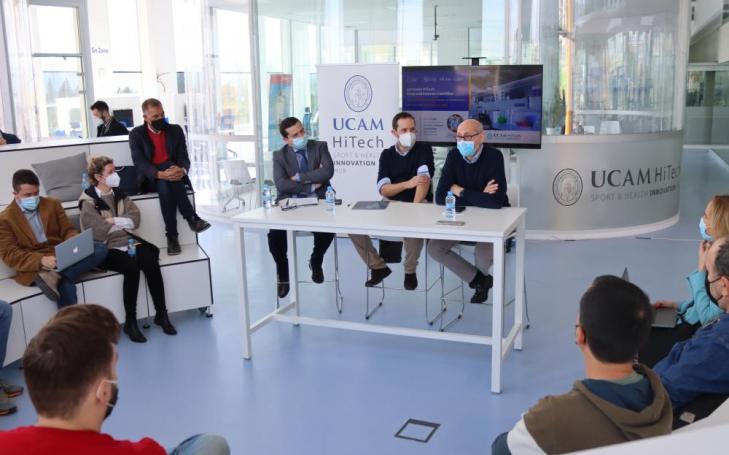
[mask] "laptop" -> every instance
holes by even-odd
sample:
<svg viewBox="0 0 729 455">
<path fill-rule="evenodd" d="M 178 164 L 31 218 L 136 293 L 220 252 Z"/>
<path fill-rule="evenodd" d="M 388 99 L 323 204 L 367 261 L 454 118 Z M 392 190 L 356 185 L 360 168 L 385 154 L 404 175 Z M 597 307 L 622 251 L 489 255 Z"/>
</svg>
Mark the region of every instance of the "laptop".
<svg viewBox="0 0 729 455">
<path fill-rule="evenodd" d="M 676 326 L 677 314 L 677 308 L 654 308 L 653 321 L 652 327 L 661 328 L 673 328 Z M 628 269 L 626 266 L 621 278 L 627 281 L 630 281 Z"/>
<path fill-rule="evenodd" d="M 92 229 L 87 229 L 81 233 L 63 242 L 55 247 L 56 267 L 56 271 L 62 271 L 88 257 L 92 255 L 94 251 L 93 240 L 93 234 Z"/>
</svg>

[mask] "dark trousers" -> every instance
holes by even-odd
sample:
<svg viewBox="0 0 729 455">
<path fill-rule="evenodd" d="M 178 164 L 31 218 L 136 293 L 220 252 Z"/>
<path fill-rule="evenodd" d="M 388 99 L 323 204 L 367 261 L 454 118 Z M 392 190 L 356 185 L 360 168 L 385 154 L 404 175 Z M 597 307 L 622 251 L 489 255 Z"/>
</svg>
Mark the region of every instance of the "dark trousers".
<svg viewBox="0 0 729 455">
<path fill-rule="evenodd" d="M 277 273 L 279 282 L 289 282 L 289 275 L 287 255 L 287 231 L 281 230 L 270 230 L 268 234 L 268 240 L 269 250 L 276 264 Z M 334 239 L 335 234 L 329 233 L 317 233 L 313 233 L 314 239 L 314 247 L 310 259 L 312 265 L 321 267 L 324 255 Z"/>
<path fill-rule="evenodd" d="M 94 250 L 93 254 L 60 272 L 61 279 L 58 285 L 58 289 L 60 297 L 57 303 L 58 309 L 77 303 L 77 298 L 76 281 L 80 275 L 87 272 L 100 265 L 107 256 L 107 249 L 105 245 L 100 243 L 94 243 Z"/>
<path fill-rule="evenodd" d="M 187 182 L 189 182 L 189 178 L 185 177 L 180 181 L 156 180 L 156 188 L 165 225 L 167 237 L 178 237 L 177 224 L 177 210 L 179 210 L 184 219 L 189 220 L 195 216 L 195 211 L 187 195 Z M 158 171 L 163 171 L 175 164 L 168 162 L 157 166 Z"/>
<path fill-rule="evenodd" d="M 137 319 L 136 309 L 140 278 L 140 271 L 144 272 L 156 312 L 161 313 L 166 312 L 166 306 L 163 280 L 156 252 L 149 246 L 141 244 L 137 245 L 135 257 L 128 256 L 127 252 L 114 249 L 110 249 L 107 257 L 103 265 L 107 269 L 121 273 L 124 277 L 123 284 L 123 297 L 126 317 L 126 321 L 133 321 Z"/>
<path fill-rule="evenodd" d="M 701 326 L 700 324 L 692 325 L 684 322 L 673 328 L 661 328 L 653 327 L 648 340 L 644 346 L 639 352 L 639 361 L 652 369 L 660 361 L 667 356 L 675 343 L 690 339 Z"/>
</svg>

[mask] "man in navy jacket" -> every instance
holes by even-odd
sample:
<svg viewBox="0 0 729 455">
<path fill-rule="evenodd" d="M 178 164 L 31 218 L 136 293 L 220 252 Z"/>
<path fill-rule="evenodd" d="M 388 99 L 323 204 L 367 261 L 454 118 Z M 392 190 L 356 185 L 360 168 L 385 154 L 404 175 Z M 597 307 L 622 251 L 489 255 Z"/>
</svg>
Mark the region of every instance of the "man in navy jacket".
<svg viewBox="0 0 729 455">
<path fill-rule="evenodd" d="M 666 358 L 655 365 L 654 370 L 660 377 L 661 381 L 668 392 L 676 415 L 687 404 L 702 395 L 729 395 L 729 313 L 729 241 L 729 237 L 723 237 L 715 240 L 708 253 L 706 262 L 707 274 L 706 288 L 708 293 L 725 312 L 698 330 L 691 339 L 675 344 Z"/>
<path fill-rule="evenodd" d="M 436 191 L 436 203 L 443 206 L 449 191 L 456 197 L 456 206 L 473 206 L 494 209 L 509 206 L 503 157 L 500 151 L 485 144 L 483 126 L 476 120 L 470 119 L 461 123 L 457 130 L 457 147 L 449 150 Z M 478 243 L 475 248 L 475 266 L 451 250 L 459 241 L 441 240 L 429 240 L 428 252 L 431 256 L 466 282 L 475 291 L 470 303 L 484 303 L 488 298 L 488 294 L 493 284 L 493 279 L 488 270 L 493 262 L 493 246 L 489 243 Z"/>
<path fill-rule="evenodd" d="M 187 195 L 187 189 L 192 187 L 188 174 L 190 163 L 184 132 L 179 125 L 169 124 L 166 120 L 162 104 L 158 99 L 151 98 L 144 101 L 142 105 L 144 124 L 134 128 L 129 135 L 129 145 L 133 161 L 139 174 L 154 185 L 159 196 L 159 200 L 166 230 L 168 255 L 176 255 L 181 253 L 181 248 L 178 240 L 177 215 L 178 210 L 187 222 L 191 230 L 198 233 L 210 228 L 210 224 L 198 216 Z"/>
</svg>

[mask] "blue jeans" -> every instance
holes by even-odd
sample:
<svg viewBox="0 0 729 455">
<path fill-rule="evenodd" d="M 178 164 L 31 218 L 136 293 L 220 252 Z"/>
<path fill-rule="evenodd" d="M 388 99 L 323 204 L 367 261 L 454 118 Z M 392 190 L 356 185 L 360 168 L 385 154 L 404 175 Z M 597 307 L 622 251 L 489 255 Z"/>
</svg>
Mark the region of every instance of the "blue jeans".
<svg viewBox="0 0 729 455">
<path fill-rule="evenodd" d="M 4 301 L 0 301 L 0 370 L 2 368 L 5 358 L 12 316 L 12 309 L 11 305 Z"/>
<path fill-rule="evenodd" d="M 188 438 L 175 448 L 168 451 L 168 455 L 230 455 L 230 449 L 225 439 L 221 436 L 206 434 L 201 434 Z"/>
<path fill-rule="evenodd" d="M 108 252 L 107 248 L 104 244 L 95 242 L 93 254 L 60 272 L 62 278 L 58 285 L 58 289 L 60 297 L 57 303 L 59 309 L 77 303 L 76 281 L 80 275 L 89 271 L 96 267 L 105 260 Z"/>
</svg>

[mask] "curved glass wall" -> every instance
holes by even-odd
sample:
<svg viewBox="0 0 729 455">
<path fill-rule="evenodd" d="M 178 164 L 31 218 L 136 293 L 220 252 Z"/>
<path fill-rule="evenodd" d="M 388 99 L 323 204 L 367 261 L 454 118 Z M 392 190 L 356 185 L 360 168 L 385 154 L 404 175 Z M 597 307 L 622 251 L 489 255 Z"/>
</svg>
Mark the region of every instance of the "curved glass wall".
<svg viewBox="0 0 729 455">
<path fill-rule="evenodd" d="M 551 73 L 550 85 L 545 87 L 545 133 L 550 134 L 621 134 L 662 132 L 682 129 L 688 55 L 689 17 L 688 2 L 660 0 L 560 0 L 557 20 L 551 24 L 543 24 L 543 39 L 545 72 Z"/>
<path fill-rule="evenodd" d="M 427 0 L 278 0 L 257 2 L 258 41 L 260 88 L 262 164 L 265 178 L 271 179 L 271 153 L 282 145 L 277 129 L 277 122 L 289 115 L 300 117 L 312 136 L 317 137 L 318 123 L 316 64 L 396 62 L 402 65 L 453 65 L 466 63 L 463 57 L 486 57 L 481 63 L 544 64 L 544 133 L 550 135 L 650 133 L 683 129 L 687 52 L 689 37 L 689 3 L 681 0 L 464 0 L 457 2 L 435 2 Z"/>
</svg>

